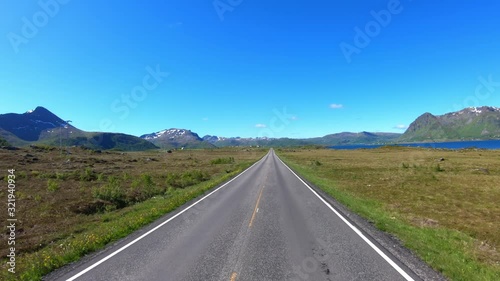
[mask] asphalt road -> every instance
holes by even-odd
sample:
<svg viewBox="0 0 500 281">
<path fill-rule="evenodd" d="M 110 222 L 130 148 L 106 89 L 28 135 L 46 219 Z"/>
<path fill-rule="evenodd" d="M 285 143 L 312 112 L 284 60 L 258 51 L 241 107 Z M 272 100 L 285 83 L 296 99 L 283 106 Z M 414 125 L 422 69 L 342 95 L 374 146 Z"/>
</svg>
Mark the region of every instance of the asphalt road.
<svg viewBox="0 0 500 281">
<path fill-rule="evenodd" d="M 271 150 L 266 156 L 233 180 L 217 189 L 205 198 L 166 216 L 152 225 L 109 247 L 105 250 L 86 258 L 81 262 L 66 267 L 46 277 L 47 280 L 145 280 L 149 281 L 158 280 L 247 280 L 254 281 L 277 280 L 340 280 L 344 281 L 359 280 L 421 280 L 422 272 L 420 264 L 409 264 L 394 255 L 383 246 L 325 200 L 297 176 Z"/>
</svg>

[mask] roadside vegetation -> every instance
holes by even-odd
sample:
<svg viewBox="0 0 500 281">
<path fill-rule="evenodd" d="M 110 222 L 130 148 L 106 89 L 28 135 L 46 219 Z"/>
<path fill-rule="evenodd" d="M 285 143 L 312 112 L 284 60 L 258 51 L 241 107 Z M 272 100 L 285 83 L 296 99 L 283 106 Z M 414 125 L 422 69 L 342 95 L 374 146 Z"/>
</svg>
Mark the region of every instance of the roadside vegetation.
<svg viewBox="0 0 500 281">
<path fill-rule="evenodd" d="M 48 146 L 36 146 L 13 151 L 0 149 L 0 172 L 0 180 L 5 183 L 8 169 L 15 169 L 16 181 L 16 217 L 18 221 L 16 232 L 16 274 L 7 272 L 6 259 L 2 259 L 0 280 L 40 280 L 42 276 L 64 265 L 77 260 L 84 255 L 102 248 L 109 243 L 117 240 L 150 223 L 238 174 L 265 154 L 267 150 L 238 148 L 203 150 L 185 150 L 169 153 L 165 151 L 129 152 L 102 151 L 73 147 L 62 152 L 58 149 Z M 0 256 L 7 257 L 7 247 L 0 247 Z M 7 191 L 3 188 L 0 192 L 0 198 L 7 198 Z M 7 237 L 5 231 L 0 234 L 0 240 L 5 242 Z M 0 218 L 6 222 L 5 211 Z"/>
<path fill-rule="evenodd" d="M 378 228 L 394 235 L 407 247 L 411 249 L 423 260 L 452 280 L 500 280 L 500 165 L 500 151 L 470 149 L 457 151 L 394 147 L 386 147 L 372 150 L 277 149 L 277 153 L 290 167 L 353 211 L 366 218 Z"/>
</svg>

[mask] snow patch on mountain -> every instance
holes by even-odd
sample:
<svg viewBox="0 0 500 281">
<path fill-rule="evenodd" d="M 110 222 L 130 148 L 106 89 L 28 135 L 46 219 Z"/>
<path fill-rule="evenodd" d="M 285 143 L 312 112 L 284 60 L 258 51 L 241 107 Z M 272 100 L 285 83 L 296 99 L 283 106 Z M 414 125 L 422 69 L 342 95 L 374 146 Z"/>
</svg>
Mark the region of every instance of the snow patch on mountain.
<svg viewBox="0 0 500 281">
<path fill-rule="evenodd" d="M 152 140 L 157 139 L 161 137 L 173 139 L 177 137 L 181 137 L 187 134 L 187 130 L 181 129 L 177 129 L 173 128 L 175 129 L 166 129 L 158 132 L 145 135 L 141 136 L 141 138 L 148 140 Z"/>
</svg>

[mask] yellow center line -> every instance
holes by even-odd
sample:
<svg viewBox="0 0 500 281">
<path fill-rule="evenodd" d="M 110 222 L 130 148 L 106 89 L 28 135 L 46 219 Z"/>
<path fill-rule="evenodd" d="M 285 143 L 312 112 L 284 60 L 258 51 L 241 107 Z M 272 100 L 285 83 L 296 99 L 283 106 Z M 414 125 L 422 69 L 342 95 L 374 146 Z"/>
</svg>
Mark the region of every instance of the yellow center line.
<svg viewBox="0 0 500 281">
<path fill-rule="evenodd" d="M 235 281 L 237 276 L 237 274 L 238 273 L 234 272 L 231 274 L 230 281 Z"/>
<path fill-rule="evenodd" d="M 265 185 L 263 185 L 260 191 L 259 197 L 258 197 L 255 208 L 254 209 L 253 214 L 249 223 L 249 228 L 252 227 L 253 222 L 255 218 L 259 205 L 260 200 L 263 192 L 264 186 Z"/>
</svg>

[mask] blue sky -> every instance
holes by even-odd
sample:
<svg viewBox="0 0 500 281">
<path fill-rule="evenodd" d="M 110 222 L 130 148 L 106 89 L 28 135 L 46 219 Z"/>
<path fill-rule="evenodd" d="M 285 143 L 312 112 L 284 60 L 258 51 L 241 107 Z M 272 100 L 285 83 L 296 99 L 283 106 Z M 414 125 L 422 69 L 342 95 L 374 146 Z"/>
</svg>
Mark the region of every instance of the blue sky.
<svg viewBox="0 0 500 281">
<path fill-rule="evenodd" d="M 400 132 L 423 112 L 441 114 L 466 107 L 483 105 L 500 106 L 500 72 L 499 1 L 433 1 L 429 0 L 351 1 L 273 1 L 251 0 L 102 1 L 50 0 L 28 1 L 4 0 L 0 4 L 0 113 L 16 112 L 21 113 L 41 105 L 63 118 L 72 120 L 74 126 L 87 131 L 112 131 L 138 135 L 173 127 L 190 129 L 202 135 L 257 137 L 314 137 L 342 131 Z"/>
</svg>

